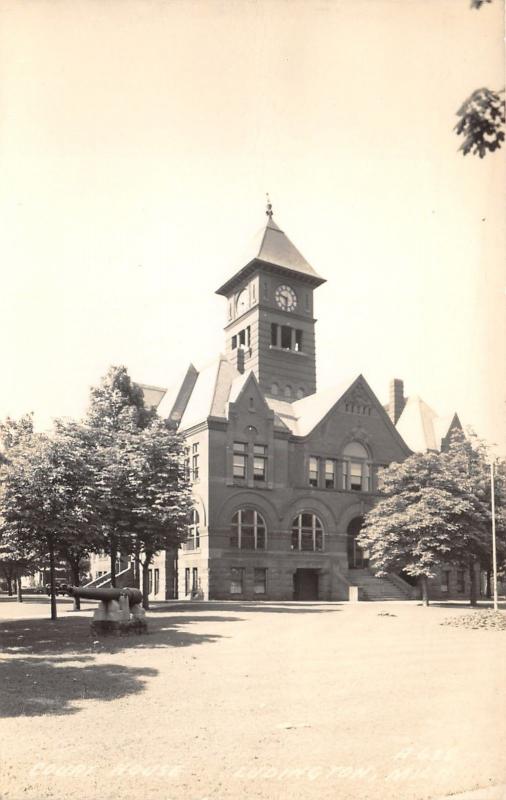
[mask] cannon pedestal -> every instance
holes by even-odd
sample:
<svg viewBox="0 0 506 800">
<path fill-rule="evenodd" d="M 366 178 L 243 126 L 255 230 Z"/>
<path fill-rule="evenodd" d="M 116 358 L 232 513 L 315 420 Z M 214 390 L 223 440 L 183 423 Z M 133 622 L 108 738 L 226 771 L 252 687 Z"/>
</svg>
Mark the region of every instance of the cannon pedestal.
<svg viewBox="0 0 506 800">
<path fill-rule="evenodd" d="M 147 631 L 147 625 L 145 612 L 141 605 L 142 595 L 140 591 L 132 588 L 116 589 L 93 589 L 70 587 L 69 594 L 86 599 L 100 600 L 100 604 L 95 611 L 91 624 L 91 629 L 94 634 L 108 635 L 122 633 L 143 633 Z"/>
</svg>

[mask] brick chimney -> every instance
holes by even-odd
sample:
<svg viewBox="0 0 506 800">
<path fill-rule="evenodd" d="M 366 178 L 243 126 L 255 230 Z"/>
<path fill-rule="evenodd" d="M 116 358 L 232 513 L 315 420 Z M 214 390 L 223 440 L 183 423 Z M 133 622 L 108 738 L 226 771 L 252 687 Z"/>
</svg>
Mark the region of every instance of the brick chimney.
<svg viewBox="0 0 506 800">
<path fill-rule="evenodd" d="M 396 424 L 404 408 L 407 399 L 404 396 L 404 384 L 402 379 L 393 379 L 390 383 L 389 401 L 388 408 L 388 413 L 394 424 Z"/>
</svg>

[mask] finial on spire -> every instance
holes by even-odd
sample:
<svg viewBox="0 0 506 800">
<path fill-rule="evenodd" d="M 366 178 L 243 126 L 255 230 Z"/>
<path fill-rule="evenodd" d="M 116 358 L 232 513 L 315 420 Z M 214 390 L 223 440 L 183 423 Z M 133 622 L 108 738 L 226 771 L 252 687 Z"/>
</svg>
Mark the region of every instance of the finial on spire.
<svg viewBox="0 0 506 800">
<path fill-rule="evenodd" d="M 273 214 L 272 205 L 270 200 L 269 193 L 266 193 L 267 201 L 266 215 L 270 218 L 272 218 Z"/>
</svg>

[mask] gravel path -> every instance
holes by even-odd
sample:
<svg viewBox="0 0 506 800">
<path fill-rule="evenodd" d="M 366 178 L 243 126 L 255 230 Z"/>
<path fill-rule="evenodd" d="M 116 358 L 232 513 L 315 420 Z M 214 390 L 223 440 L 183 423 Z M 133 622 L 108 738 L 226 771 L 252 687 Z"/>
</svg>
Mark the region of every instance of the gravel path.
<svg viewBox="0 0 506 800">
<path fill-rule="evenodd" d="M 414 603 L 313 604 L 235 603 L 159 605 L 149 616 L 150 634 L 98 641 L 89 634 L 90 607 L 76 615 L 68 602 L 59 601 L 60 621 L 48 621 L 46 600 L 22 604 L 0 602 L 3 659 L 0 663 L 0 704 L 2 720 L 0 797 L 4 800 L 63 798 L 67 800 L 170 800 L 183 799 L 310 800 L 372 799 L 417 800 L 505 784 L 506 739 L 504 662 L 506 631 L 443 626 L 448 618 L 470 613 L 468 608 L 442 606 L 425 609 Z"/>
</svg>

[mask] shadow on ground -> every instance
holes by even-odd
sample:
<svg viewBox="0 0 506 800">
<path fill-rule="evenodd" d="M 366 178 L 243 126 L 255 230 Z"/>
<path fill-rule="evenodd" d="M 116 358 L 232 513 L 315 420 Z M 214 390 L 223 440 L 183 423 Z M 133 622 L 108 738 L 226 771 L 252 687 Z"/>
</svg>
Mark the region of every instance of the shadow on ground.
<svg viewBox="0 0 506 800">
<path fill-rule="evenodd" d="M 28 657 L 14 658 L 0 662 L 0 717 L 36 716 L 52 714 L 65 715 L 77 713 L 81 709 L 71 704 L 77 701 L 92 700 L 110 701 L 124 696 L 142 691 L 145 687 L 145 678 L 157 676 L 158 670 L 147 668 L 135 668 L 114 664 L 89 664 L 81 662 L 93 661 L 92 656 L 72 657 Z"/>
<path fill-rule="evenodd" d="M 458 609 L 466 613 L 474 611 L 493 610 L 493 602 L 491 601 L 480 600 L 476 605 L 472 606 L 468 602 L 462 601 L 445 601 L 431 600 L 429 606 L 430 607 L 435 607 L 449 609 Z M 506 610 L 506 603 L 499 601 L 498 606 L 499 610 Z M 417 604 L 421 606 L 423 604 L 419 603 Z"/>
<path fill-rule="evenodd" d="M 115 653 L 132 648 L 158 648 L 187 646 L 215 641 L 222 637 L 216 634 L 196 633 L 181 628 L 197 622 L 216 623 L 233 622 L 241 618 L 233 616 L 215 616 L 197 617 L 189 614 L 178 616 L 166 613 L 148 618 L 148 633 L 139 635 L 135 634 L 99 637 L 90 631 L 90 616 L 68 617 L 55 620 L 37 618 L 0 622 L 0 645 L 3 653 L 21 655 L 50 655 L 70 653 L 91 653 L 102 652 Z"/>
<path fill-rule="evenodd" d="M 333 601 L 328 604 L 315 602 L 309 603 L 298 601 L 277 602 L 271 603 L 267 602 L 213 601 L 170 601 L 151 606 L 150 612 L 167 614 L 173 611 L 202 611 L 207 612 L 220 611 L 243 613 L 265 613 L 304 614 L 329 613 L 329 611 L 337 611 L 336 605 L 341 605 Z M 210 618 L 206 616 L 201 616 L 202 621 Z"/>
</svg>

